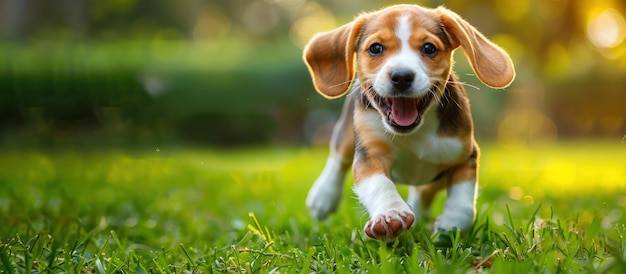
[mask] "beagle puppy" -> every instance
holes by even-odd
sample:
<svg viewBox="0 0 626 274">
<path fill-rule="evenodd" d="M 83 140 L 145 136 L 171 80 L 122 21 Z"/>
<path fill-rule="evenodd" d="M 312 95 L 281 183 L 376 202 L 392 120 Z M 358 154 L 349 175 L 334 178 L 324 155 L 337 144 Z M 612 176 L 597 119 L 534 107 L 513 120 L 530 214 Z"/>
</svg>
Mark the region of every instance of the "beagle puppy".
<svg viewBox="0 0 626 274">
<path fill-rule="evenodd" d="M 355 183 L 354 192 L 371 217 L 364 227 L 365 234 L 374 239 L 392 241 L 402 232 L 410 227 L 416 219 L 426 215 L 436 193 L 445 187 L 447 196 L 443 212 L 434 222 L 435 231 L 465 230 L 471 227 L 476 216 L 477 176 L 479 149 L 473 135 L 473 125 L 467 93 L 452 70 L 452 52 L 459 47 L 463 49 L 477 77 L 490 88 L 505 88 L 514 80 L 515 74 L 513 63 L 505 51 L 490 41 L 457 14 L 445 8 L 428 9 L 415 5 L 397 5 L 356 17 L 353 21 L 333 30 L 315 35 L 304 49 L 303 58 L 311 75 L 315 89 L 326 98 L 338 98 L 351 91 L 347 97 L 340 117 L 334 128 L 330 143 L 330 154 L 323 170 L 309 191 L 306 204 L 312 216 L 322 220 L 336 209 L 341 197 L 345 176 L 351 165 Z M 406 203 L 401 197 L 393 183 L 412 185 Z"/>
</svg>

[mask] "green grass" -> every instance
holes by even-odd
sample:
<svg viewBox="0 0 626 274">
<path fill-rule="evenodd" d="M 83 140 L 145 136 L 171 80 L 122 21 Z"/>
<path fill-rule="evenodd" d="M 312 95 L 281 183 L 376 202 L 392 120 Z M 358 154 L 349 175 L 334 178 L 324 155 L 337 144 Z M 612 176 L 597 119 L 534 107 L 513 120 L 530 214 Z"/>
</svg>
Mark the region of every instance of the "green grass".
<svg viewBox="0 0 626 274">
<path fill-rule="evenodd" d="M 471 232 L 446 236 L 432 235 L 431 220 L 420 221 L 394 243 L 388 244 L 366 239 L 361 230 L 368 217 L 350 193 L 350 178 L 339 212 L 326 221 L 318 222 L 310 219 L 304 205 L 307 190 L 322 168 L 327 153 L 325 148 L 272 148 L 221 150 L 161 147 L 148 150 L 101 150 L 83 151 L 67 149 L 30 150 L 3 149 L 0 162 L 0 273 L 38 273 L 45 272 L 92 273 L 190 273 L 232 272 L 236 273 L 349 272 L 418 273 L 434 271 L 440 273 L 483 271 L 493 273 L 620 273 L 626 269 L 626 186 L 626 145 L 618 142 L 572 142 L 553 147 L 534 147 L 512 150 L 483 146 L 481 168 L 481 185 L 476 225 Z M 434 215 L 441 212 L 445 193 L 435 200 Z M 401 193 L 406 194 L 406 187 L 399 187 Z"/>
</svg>

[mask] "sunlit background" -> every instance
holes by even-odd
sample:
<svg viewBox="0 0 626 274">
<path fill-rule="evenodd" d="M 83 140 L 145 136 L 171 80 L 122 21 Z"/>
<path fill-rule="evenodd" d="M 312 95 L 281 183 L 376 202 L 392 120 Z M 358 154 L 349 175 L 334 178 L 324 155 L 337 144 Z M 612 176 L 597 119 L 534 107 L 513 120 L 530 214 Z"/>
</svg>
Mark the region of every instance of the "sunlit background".
<svg viewBox="0 0 626 274">
<path fill-rule="evenodd" d="M 29 263 L 38 273 L 70 267 L 75 272 L 123 270 L 152 260 L 150 271 L 196 271 L 182 266 L 206 260 L 204 265 L 239 264 L 251 257 L 249 265 L 266 266 L 261 257 L 280 264 L 285 260 L 300 262 L 304 257 L 352 260 L 350 265 L 379 260 L 387 253 L 362 240 L 363 245 L 373 247 L 363 259 L 351 251 L 367 218 L 351 191 L 350 175 L 338 214 L 325 223 L 311 222 L 304 202 L 308 189 L 324 166 L 330 132 L 344 100 L 326 100 L 316 93 L 301 57 L 303 47 L 314 33 L 333 29 L 352 20 L 358 14 L 401 2 L 433 7 L 446 5 L 511 54 L 518 77 L 506 90 L 492 90 L 478 81 L 460 49 L 455 54 L 455 70 L 469 93 L 478 142 L 481 146 L 477 230 L 494 231 L 476 234 L 477 243 L 462 243 L 441 256 L 492 263 L 512 260 L 508 269 L 537 269 L 543 264 L 590 272 L 611 272 L 607 265 L 625 262 L 626 203 L 626 0 L 463 0 L 433 1 L 347 0 L 0 0 L 0 258 L 0 268 L 14 259 L 17 272 L 28 272 Z M 252 253 L 261 226 L 278 241 L 258 241 L 260 253 Z M 433 202 L 433 217 L 444 209 L 445 190 Z M 267 256 L 274 247 L 288 253 Z M 415 248 L 433 248 L 420 239 Z M 568 267 L 573 260 L 589 268 Z M 407 195 L 407 186 L 398 186 L 399 193 Z M 424 266 L 438 263 L 434 255 Z M 497 265 L 492 272 L 507 272 Z M 109 269 L 93 268 L 100 262 Z M 516 267 L 522 260 L 526 268 Z"/>
<path fill-rule="evenodd" d="M 314 33 L 331 29 L 349 21 L 359 12 L 377 9 L 400 1 L 231 0 L 227 1 L 177 0 L 54 1 L 34 0 L 1 0 L 0 5 L 0 100 L 1 143 L 5 145 L 40 145 L 79 144 L 93 146 L 116 144 L 159 145 L 173 143 L 209 145 L 276 144 L 324 144 L 342 102 L 322 99 L 314 92 L 300 56 L 303 46 Z M 457 12 L 510 53 L 516 65 L 519 77 L 507 91 L 493 91 L 477 82 L 460 51 L 456 55 L 456 69 L 469 87 L 479 137 L 509 148 L 534 144 L 549 145 L 564 139 L 579 138 L 598 138 L 622 140 L 626 133 L 626 91 L 626 42 L 625 5 L 623 1 L 522 0 L 518 1 L 477 0 L 469 1 L 412 1 L 427 6 L 444 5 Z"/>
<path fill-rule="evenodd" d="M 316 94 L 301 58 L 302 49 L 313 33 L 329 30 L 350 21 L 359 12 L 378 9 L 402 1 L 326 0 L 128 0 L 92 1 L 0 0 L 0 145 L 7 147 L 69 147 L 79 148 L 136 147 L 160 150 L 175 146 L 197 146 L 217 148 L 243 146 L 326 146 L 333 123 L 339 114 L 342 100 L 327 100 Z M 517 70 L 517 80 L 505 91 L 490 90 L 476 79 L 461 51 L 456 52 L 456 70 L 466 84 L 472 103 L 478 141 L 494 149 L 514 150 L 522 147 L 541 152 L 571 140 L 614 144 L 616 155 L 594 155 L 593 144 L 585 147 L 577 162 L 568 161 L 566 153 L 556 160 L 525 155 L 526 166 L 517 168 L 515 162 L 485 172 L 499 177 L 499 172 L 517 171 L 520 183 L 527 176 L 539 178 L 557 190 L 596 179 L 623 190 L 626 170 L 617 159 L 611 164 L 593 165 L 593 160 L 620 158 L 626 148 L 626 25 L 624 1 L 540 0 L 501 1 L 497 0 L 403 1 L 433 7 L 444 5 L 455 11 L 510 53 Z M 513 186 L 510 197 L 521 199 L 525 197 Z M 485 161 L 500 163 L 509 159 L 490 159 L 485 153 Z"/>
</svg>

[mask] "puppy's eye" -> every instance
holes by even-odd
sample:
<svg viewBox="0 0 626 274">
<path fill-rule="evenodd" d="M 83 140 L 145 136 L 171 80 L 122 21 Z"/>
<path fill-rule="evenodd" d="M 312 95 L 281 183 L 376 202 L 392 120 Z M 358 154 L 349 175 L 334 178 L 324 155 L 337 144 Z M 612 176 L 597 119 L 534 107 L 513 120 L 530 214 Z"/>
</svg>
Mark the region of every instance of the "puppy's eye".
<svg viewBox="0 0 626 274">
<path fill-rule="evenodd" d="M 435 55 L 436 54 L 438 50 L 435 45 L 434 45 L 431 43 L 425 43 L 422 47 L 422 53 L 427 56 L 431 57 Z"/>
<path fill-rule="evenodd" d="M 368 49 L 369 53 L 373 56 L 379 55 L 383 53 L 384 49 L 384 47 L 379 43 L 375 43 L 371 45 L 370 46 Z"/>
</svg>

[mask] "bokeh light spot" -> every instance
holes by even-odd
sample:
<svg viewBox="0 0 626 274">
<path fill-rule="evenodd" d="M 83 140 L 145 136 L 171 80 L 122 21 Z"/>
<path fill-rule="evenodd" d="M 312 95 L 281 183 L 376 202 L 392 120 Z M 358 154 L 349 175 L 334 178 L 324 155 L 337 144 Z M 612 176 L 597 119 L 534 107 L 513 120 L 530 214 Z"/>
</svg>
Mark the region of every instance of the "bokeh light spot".
<svg viewBox="0 0 626 274">
<path fill-rule="evenodd" d="M 545 74 L 552 77 L 559 77 L 568 75 L 569 70 L 571 65 L 570 57 L 566 49 L 562 44 L 558 43 L 553 43 L 548 46 L 547 52 L 547 60 L 544 69 Z"/>
<path fill-rule="evenodd" d="M 244 9 L 242 17 L 243 22 L 246 28 L 253 33 L 258 34 L 264 34 L 269 32 L 276 28 L 280 20 L 280 15 L 275 5 L 262 1 L 255 1 L 251 3 Z"/>
<path fill-rule="evenodd" d="M 608 8 L 600 12 L 591 15 L 587 23 L 586 33 L 589 40 L 595 47 L 602 49 L 610 49 L 619 46 L 624 40 L 626 36 L 626 22 L 622 14 L 618 11 L 612 8 Z"/>
<path fill-rule="evenodd" d="M 197 19 L 192 31 L 193 39 L 197 41 L 217 39 L 222 37 L 226 35 L 229 31 L 231 26 L 231 22 L 227 15 L 226 15 L 218 9 L 214 8 L 205 8 L 199 12 Z"/>
<path fill-rule="evenodd" d="M 530 195 L 526 195 L 522 198 L 522 202 L 527 206 L 533 205 L 534 203 L 534 197 Z"/>
<path fill-rule="evenodd" d="M 494 1 L 495 6 L 495 10 L 497 11 L 501 18 L 511 22 L 515 22 L 520 20 L 528 13 L 529 7 L 529 0 L 520 0 L 516 1 Z"/>
<path fill-rule="evenodd" d="M 303 48 L 314 34 L 325 31 L 331 30 L 337 26 L 334 15 L 316 2 L 308 2 L 302 10 L 304 16 L 294 22 L 290 31 L 290 38 L 293 44 L 298 47 Z"/>
<path fill-rule="evenodd" d="M 264 0 L 269 3 L 275 4 L 291 12 L 297 9 L 300 9 L 306 2 L 306 0 Z"/>
<path fill-rule="evenodd" d="M 554 122 L 546 115 L 536 110 L 530 109 L 514 110 L 506 115 L 498 127 L 498 138 L 500 145 L 506 148 L 516 148 L 530 144 L 539 145 L 551 145 L 555 143 L 557 139 L 557 128 Z"/>
<path fill-rule="evenodd" d="M 522 199 L 524 195 L 524 190 L 520 187 L 518 186 L 514 186 L 509 189 L 509 197 L 513 200 L 514 200 L 518 201 Z"/>
</svg>

